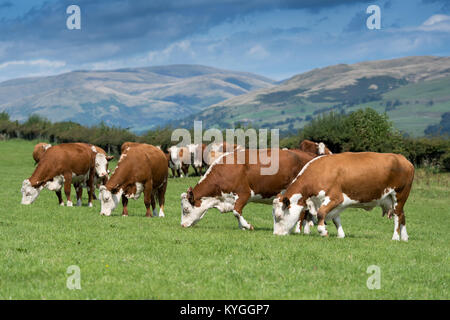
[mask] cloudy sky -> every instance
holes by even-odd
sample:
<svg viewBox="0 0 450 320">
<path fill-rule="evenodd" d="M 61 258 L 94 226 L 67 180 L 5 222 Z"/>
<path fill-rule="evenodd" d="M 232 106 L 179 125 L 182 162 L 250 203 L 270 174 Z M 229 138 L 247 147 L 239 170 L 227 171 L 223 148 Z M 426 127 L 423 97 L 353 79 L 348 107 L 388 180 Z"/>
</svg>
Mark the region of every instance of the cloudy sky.
<svg viewBox="0 0 450 320">
<path fill-rule="evenodd" d="M 387 59 L 412 55 L 429 55 L 448 56 L 450 52 L 450 0 L 389 0 L 371 1 L 349 0 L 344 1 L 324 0 L 131 0 L 0 0 L 0 81 L 21 77 L 49 75 L 80 69 L 108 69 L 182 63 L 207 65 L 227 69 L 252 72 L 278 80 L 312 69 L 340 63 L 352 63 L 368 60 Z M 81 9 L 81 30 L 68 30 L 66 26 L 67 15 L 66 10 L 70 4 L 77 4 Z M 381 8 L 381 30 L 370 30 L 366 27 L 367 7 L 374 4 Z"/>
</svg>

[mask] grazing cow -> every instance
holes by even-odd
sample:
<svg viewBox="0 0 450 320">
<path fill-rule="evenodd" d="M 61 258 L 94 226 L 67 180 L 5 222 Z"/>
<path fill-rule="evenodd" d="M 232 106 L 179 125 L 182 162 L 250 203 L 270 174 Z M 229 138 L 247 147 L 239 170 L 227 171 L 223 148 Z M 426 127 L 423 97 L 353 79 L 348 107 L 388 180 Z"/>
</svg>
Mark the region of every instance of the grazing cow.
<svg viewBox="0 0 450 320">
<path fill-rule="evenodd" d="M 377 206 L 381 206 L 384 216 L 387 212 L 389 218 L 394 214 L 395 224 L 393 240 L 408 240 L 405 223 L 404 206 L 410 192 L 414 175 L 414 167 L 404 156 L 396 154 L 386 154 L 369 152 L 355 153 L 344 153 L 314 158 L 304 167 L 283 195 L 279 195 L 273 202 L 274 234 L 283 235 L 289 234 L 299 219 L 303 227 L 308 225 L 303 223 L 306 209 L 318 218 L 318 230 L 321 236 L 328 236 L 324 221 L 332 219 L 337 229 L 337 236 L 341 238 L 345 237 L 340 220 L 340 214 L 345 208 L 350 207 L 362 208 L 370 210 Z M 305 229 L 305 234 L 310 232 Z"/>
<path fill-rule="evenodd" d="M 153 214 L 157 215 L 156 210 L 156 204 L 154 200 L 154 194 L 158 194 L 158 200 L 160 207 L 159 216 L 164 218 L 164 209 L 165 193 L 167 185 L 168 171 L 167 169 L 168 165 L 164 152 L 154 146 L 146 144 L 140 144 L 127 148 L 120 158 L 116 168 L 111 177 L 105 185 L 100 187 L 99 197 L 101 202 L 101 215 L 109 216 L 116 207 L 121 197 L 123 207 L 122 216 L 128 216 L 127 204 L 129 198 L 138 199 L 143 191 L 144 195 L 144 203 L 146 207 L 146 216 L 151 217 L 150 205 L 152 204 Z"/>
<path fill-rule="evenodd" d="M 318 143 L 308 140 L 303 140 L 301 144 L 300 145 L 300 150 L 318 155 L 329 155 L 333 153 L 327 148 L 323 142 Z"/>
<path fill-rule="evenodd" d="M 286 188 L 305 164 L 314 157 L 305 154 L 303 159 L 289 151 L 278 150 L 279 154 L 278 173 L 271 175 L 261 175 L 261 168 L 270 167 L 270 162 L 272 150 L 252 150 L 247 149 L 224 154 L 211 165 L 203 177 L 193 189 L 189 188 L 187 192 L 181 195 L 181 226 L 186 227 L 194 225 L 203 217 L 207 210 L 214 207 L 223 212 L 232 212 L 237 219 L 241 229 L 253 229 L 252 225 L 247 222 L 242 215 L 242 210 L 248 201 L 259 202 L 271 204 L 273 197 Z M 250 152 L 255 152 L 257 156 L 256 163 L 251 165 Z M 239 164 L 239 157 L 245 157 L 245 163 Z"/>
<path fill-rule="evenodd" d="M 35 165 L 37 165 L 47 149 L 48 149 L 52 146 L 51 144 L 43 143 L 39 143 L 35 145 L 33 152 L 33 158 L 35 161 Z"/>
<path fill-rule="evenodd" d="M 92 198 L 95 173 L 103 178 L 107 172 L 106 164 L 102 160 L 104 155 L 99 157 L 94 146 L 82 143 L 65 143 L 50 148 L 44 153 L 31 177 L 23 181 L 21 192 L 22 192 L 22 204 L 30 204 L 34 202 L 44 187 L 52 191 L 60 191 L 63 186 L 67 199 L 67 206 L 73 206 L 70 196 L 71 188 L 72 182 L 77 190 L 77 205 L 81 205 L 81 186 L 86 183 L 89 188 L 89 206 L 92 206 Z M 62 198 L 58 196 L 61 205 L 64 205 Z M 97 165 L 100 161 L 101 165 Z"/>
</svg>

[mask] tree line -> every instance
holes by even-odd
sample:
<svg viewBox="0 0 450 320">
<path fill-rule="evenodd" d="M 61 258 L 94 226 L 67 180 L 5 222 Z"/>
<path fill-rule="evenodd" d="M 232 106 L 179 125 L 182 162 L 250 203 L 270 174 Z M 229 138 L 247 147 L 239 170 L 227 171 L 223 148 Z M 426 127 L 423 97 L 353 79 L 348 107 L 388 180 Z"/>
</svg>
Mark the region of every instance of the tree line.
<svg viewBox="0 0 450 320">
<path fill-rule="evenodd" d="M 390 152 L 403 154 L 416 166 L 429 166 L 445 171 L 450 171 L 450 140 L 448 134 L 438 136 L 414 138 L 402 134 L 396 130 L 386 114 L 381 114 L 370 108 L 358 110 L 349 114 L 331 112 L 317 116 L 296 133 L 283 137 L 280 143 L 280 147 L 297 148 L 302 140 L 306 139 L 323 142 L 335 153 L 350 151 L 355 152 L 369 151 L 380 152 Z M 153 129 L 141 135 L 137 135 L 126 129 L 108 126 L 103 123 L 94 126 L 86 127 L 74 122 L 52 122 L 38 115 L 32 115 L 24 122 L 12 121 L 6 112 L 1 112 L 0 117 L 0 135 L 3 139 L 20 138 L 28 140 L 43 140 L 55 144 L 71 142 L 83 142 L 98 145 L 111 154 L 119 154 L 122 143 L 126 141 L 133 141 L 158 145 L 165 149 L 172 144 L 171 135 L 174 128 L 170 125 Z"/>
</svg>

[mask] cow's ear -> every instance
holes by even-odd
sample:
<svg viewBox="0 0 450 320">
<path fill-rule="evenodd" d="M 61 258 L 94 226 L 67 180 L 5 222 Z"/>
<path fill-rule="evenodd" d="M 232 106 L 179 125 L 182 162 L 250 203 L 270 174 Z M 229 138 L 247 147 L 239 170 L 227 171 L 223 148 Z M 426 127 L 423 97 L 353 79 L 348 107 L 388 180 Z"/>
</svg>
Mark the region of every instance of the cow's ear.
<svg viewBox="0 0 450 320">
<path fill-rule="evenodd" d="M 106 159 L 108 162 L 114 159 L 114 156 L 106 156 Z"/>
<path fill-rule="evenodd" d="M 191 188 L 190 186 L 187 192 L 187 198 L 190 204 L 193 205 L 194 205 L 195 202 L 194 197 L 192 186 Z"/>
<path fill-rule="evenodd" d="M 290 201 L 288 197 L 283 197 L 282 201 L 283 205 L 283 209 L 285 209 L 289 207 L 290 203 Z"/>
</svg>

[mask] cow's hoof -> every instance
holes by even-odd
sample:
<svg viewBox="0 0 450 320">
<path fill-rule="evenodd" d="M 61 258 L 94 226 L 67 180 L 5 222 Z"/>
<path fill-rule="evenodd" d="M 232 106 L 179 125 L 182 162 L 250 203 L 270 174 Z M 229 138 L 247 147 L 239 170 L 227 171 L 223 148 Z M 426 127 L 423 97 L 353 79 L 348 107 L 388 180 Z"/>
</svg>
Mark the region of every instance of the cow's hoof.
<svg viewBox="0 0 450 320">
<path fill-rule="evenodd" d="M 63 206 L 64 206 L 64 202 L 63 202 L 58 205 Z"/>
<path fill-rule="evenodd" d="M 249 230 L 254 230 L 253 224 L 252 226 L 250 223 Z"/>
<path fill-rule="evenodd" d="M 93 205 L 94 204 L 90 203 L 89 202 L 88 207 L 93 207 Z"/>
<path fill-rule="evenodd" d="M 67 207 L 73 207 L 73 203 L 71 201 L 67 201 Z"/>
</svg>

